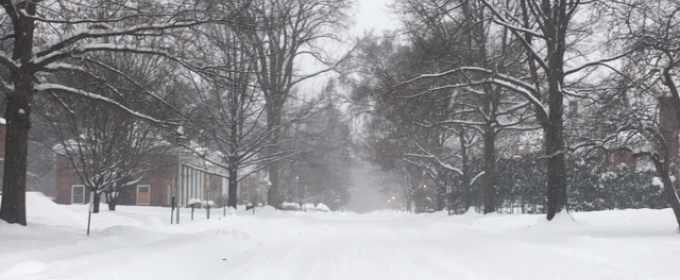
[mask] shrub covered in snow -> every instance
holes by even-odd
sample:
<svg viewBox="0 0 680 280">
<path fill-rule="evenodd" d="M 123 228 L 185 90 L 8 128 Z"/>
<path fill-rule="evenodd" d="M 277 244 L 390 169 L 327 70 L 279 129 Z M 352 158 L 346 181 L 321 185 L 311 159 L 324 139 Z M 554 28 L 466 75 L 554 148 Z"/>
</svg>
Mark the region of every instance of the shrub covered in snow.
<svg viewBox="0 0 680 280">
<path fill-rule="evenodd" d="M 316 209 L 318 211 L 325 212 L 329 212 L 331 211 L 329 207 L 322 203 L 318 203 L 320 204 L 317 204 Z"/>
<path fill-rule="evenodd" d="M 655 171 L 637 168 L 633 166 L 612 166 L 605 164 L 600 160 L 595 158 L 587 160 L 568 160 L 568 197 L 569 209 L 576 211 L 591 211 L 613 209 L 640 208 L 652 208 L 656 209 L 665 207 L 666 203 L 660 184 L 654 182 Z M 514 202 L 515 207 L 519 206 L 527 212 L 544 213 L 545 197 L 545 166 L 542 162 L 540 153 L 533 156 L 510 158 L 501 158 L 497 164 L 496 185 L 498 195 L 497 200 L 503 207 L 508 207 L 509 202 Z M 478 193 L 478 185 L 473 185 L 473 193 Z"/>
<path fill-rule="evenodd" d="M 191 198 L 188 202 L 188 206 L 195 206 L 193 207 L 200 206 L 202 204 L 202 200 L 195 198 Z"/>
<path fill-rule="evenodd" d="M 282 210 L 287 211 L 296 211 L 300 209 L 300 205 L 296 203 L 287 202 L 283 202 L 281 206 Z"/>
</svg>

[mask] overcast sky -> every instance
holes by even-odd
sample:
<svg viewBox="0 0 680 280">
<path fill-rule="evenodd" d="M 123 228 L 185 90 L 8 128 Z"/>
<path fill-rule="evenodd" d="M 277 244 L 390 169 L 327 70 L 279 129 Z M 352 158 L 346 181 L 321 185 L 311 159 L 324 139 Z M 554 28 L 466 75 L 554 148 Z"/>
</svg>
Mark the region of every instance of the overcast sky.
<svg viewBox="0 0 680 280">
<path fill-rule="evenodd" d="M 355 24 L 348 31 L 347 36 L 340 36 L 350 40 L 343 44 L 336 44 L 337 42 L 322 47 L 333 56 L 339 58 L 352 48 L 355 39 L 362 37 L 368 31 L 373 30 L 375 35 L 382 35 L 383 31 L 397 29 L 399 22 L 390 14 L 388 6 L 395 0 L 356 0 L 356 4 L 350 15 Z M 301 85 L 303 91 L 310 91 L 309 93 L 316 94 L 326 83 L 329 77 L 334 76 L 333 73 L 328 75 L 322 75 L 316 78 L 306 81 Z M 311 73 L 327 67 L 308 57 L 303 57 L 299 62 L 299 70 L 303 73 Z"/>
<path fill-rule="evenodd" d="M 395 27 L 398 23 L 398 21 L 391 19 L 394 17 L 389 14 L 388 5 L 394 1 L 392 0 L 357 0 L 357 10 L 358 12 L 355 17 L 356 25 L 352 32 L 354 35 L 360 35 L 369 30 L 374 29 L 376 34 L 381 34 L 383 30 L 395 29 Z"/>
</svg>

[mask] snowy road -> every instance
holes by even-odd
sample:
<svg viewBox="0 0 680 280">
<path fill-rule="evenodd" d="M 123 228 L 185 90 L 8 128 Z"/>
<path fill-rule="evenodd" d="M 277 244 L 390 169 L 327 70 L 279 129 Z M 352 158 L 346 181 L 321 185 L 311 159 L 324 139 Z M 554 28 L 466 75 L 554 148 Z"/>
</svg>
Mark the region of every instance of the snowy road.
<svg viewBox="0 0 680 280">
<path fill-rule="evenodd" d="M 575 214 L 576 223 L 564 217 L 559 221 L 549 224 L 539 221 L 541 216 L 525 215 L 494 215 L 485 217 L 474 215 L 451 217 L 442 214 L 414 215 L 403 213 L 375 213 L 363 215 L 344 213 L 301 213 L 263 212 L 254 215 L 242 212 L 222 219 L 201 220 L 170 226 L 160 220 L 168 215 L 162 208 L 123 207 L 116 213 L 103 213 L 96 217 L 92 237 L 85 237 L 79 224 L 83 212 L 80 208 L 53 205 L 46 216 L 62 210 L 58 218 L 36 217 L 37 223 L 26 228 L 0 224 L 0 279 L 431 279 L 676 279 L 680 272 L 680 236 L 672 224 L 671 211 L 637 210 Z"/>
</svg>

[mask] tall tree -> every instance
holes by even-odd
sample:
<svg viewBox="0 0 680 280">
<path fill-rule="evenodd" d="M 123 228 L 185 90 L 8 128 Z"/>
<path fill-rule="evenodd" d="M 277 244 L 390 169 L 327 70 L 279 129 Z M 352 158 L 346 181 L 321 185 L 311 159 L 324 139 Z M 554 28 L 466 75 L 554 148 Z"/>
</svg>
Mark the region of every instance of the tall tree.
<svg viewBox="0 0 680 280">
<path fill-rule="evenodd" d="M 323 203 L 333 210 L 339 209 L 349 201 L 348 187 L 350 186 L 349 173 L 352 163 L 350 155 L 351 138 L 349 126 L 345 117 L 339 107 L 339 97 L 335 87 L 335 81 L 331 80 L 324 89 L 321 100 L 316 109 L 309 113 L 309 116 L 292 125 L 289 133 L 295 141 L 288 142 L 287 149 L 299 152 L 282 167 L 282 176 L 284 180 L 290 182 L 288 201 L 304 203 Z"/>
<path fill-rule="evenodd" d="M 54 81 L 47 81 L 41 77 L 47 72 L 77 71 L 90 76 L 94 74 L 67 61 L 72 58 L 89 59 L 91 54 L 98 52 L 127 52 L 162 56 L 173 59 L 173 46 L 164 41 L 157 48 L 136 44 L 137 38 L 170 36 L 178 35 L 172 30 L 179 30 L 214 20 L 203 3 L 189 0 L 162 3 L 151 0 L 126 1 L 120 0 L 93 1 L 85 0 L 68 1 L 60 0 L 39 1 L 33 0 L 20 1 L 2 0 L 0 4 L 2 8 L 3 30 L 12 30 L 2 38 L 8 42 L 9 48 L 0 52 L 0 64 L 9 73 L 0 83 L 6 93 L 5 118 L 7 122 L 6 153 L 2 203 L 0 210 L 0 218 L 10 223 L 26 224 L 25 186 L 26 178 L 28 132 L 31 126 L 30 119 L 34 94 L 48 90 L 56 91 L 110 103 L 138 116 L 157 123 L 163 122 L 141 114 L 123 105 L 97 93 L 74 88 Z M 238 7 L 229 13 L 220 15 L 219 20 L 230 20 Z M 113 44 L 106 40 L 114 38 L 127 38 L 125 42 Z"/>
<path fill-rule="evenodd" d="M 299 64 L 303 58 L 319 61 L 326 65 L 333 64 L 316 44 L 324 41 L 340 39 L 335 32 L 346 20 L 346 13 L 352 0 L 255 0 L 249 5 L 248 14 L 253 20 L 251 30 L 244 30 L 252 51 L 251 57 L 256 60 L 255 66 L 257 81 L 264 94 L 266 102 L 266 109 L 268 125 L 274 131 L 273 136 L 281 135 L 281 128 L 284 106 L 290 95 L 293 87 L 306 80 L 334 70 L 333 66 L 311 73 L 298 71 Z M 269 202 L 276 207 L 280 206 L 281 200 L 278 193 L 280 183 L 279 177 L 280 163 L 275 161 L 269 165 L 269 179 L 271 184 Z M 284 155 L 275 138 L 269 149 L 269 156 L 274 157 Z"/>
<path fill-rule="evenodd" d="M 58 91 L 46 91 L 47 94 L 36 98 L 34 107 L 38 108 L 34 120 L 47 129 L 46 144 L 55 144 L 55 152 L 68 161 L 83 185 L 95 194 L 94 212 L 98 214 L 100 197 L 104 194 L 110 210 L 115 210 L 118 194 L 131 182 L 136 182 L 147 172 L 160 167 L 160 162 L 165 162 L 170 145 L 165 141 L 167 133 L 159 126 L 127 113 L 119 107 L 106 102 L 90 99 L 85 99 Z M 110 53 L 97 58 L 127 74 L 123 76 L 88 61 L 74 62 L 80 67 L 103 79 L 95 79 L 91 76 L 75 71 L 59 73 L 50 78 L 75 89 L 96 93 L 136 111 L 158 119 L 167 119 L 178 114 L 169 107 L 171 97 L 176 94 L 172 74 L 177 68 L 160 58 L 126 53 Z M 166 90 L 153 97 L 143 93 L 150 88 L 165 88 Z"/>
<path fill-rule="evenodd" d="M 450 125 L 470 127 L 479 131 L 483 139 L 483 160 L 484 164 L 481 193 L 484 203 L 484 213 L 491 213 L 495 211 L 496 201 L 495 179 L 496 145 L 498 135 L 503 129 L 522 123 L 525 119 L 523 113 L 530 103 L 518 99 L 511 95 L 507 94 L 507 90 L 500 86 L 479 81 L 486 75 L 482 73 L 467 73 L 463 75 L 451 75 L 447 71 L 463 66 L 468 66 L 505 71 L 521 72 L 522 57 L 517 40 L 509 36 L 508 28 L 491 29 L 493 14 L 481 1 L 444 0 L 420 1 L 403 0 L 397 2 L 399 8 L 406 16 L 405 20 L 408 32 L 412 39 L 414 45 L 427 49 L 431 67 L 414 74 L 417 78 L 404 83 L 413 88 L 413 83 L 425 79 L 438 81 L 433 85 L 419 91 L 416 86 L 417 95 L 430 94 L 452 94 L 455 106 L 452 110 L 460 113 L 451 116 L 437 125 Z M 420 76 L 421 73 L 441 72 L 441 75 Z"/>
<path fill-rule="evenodd" d="M 583 27 L 594 23 L 597 15 L 580 8 L 584 6 L 594 7 L 593 2 L 584 2 L 577 0 L 536 0 L 504 1 L 480 0 L 481 5 L 489 11 L 493 23 L 492 28 L 499 28 L 508 32 L 521 47 L 526 58 L 522 71 L 482 65 L 463 65 L 448 71 L 433 74 L 421 75 L 417 79 L 435 76 L 458 74 L 477 78 L 455 87 L 491 84 L 522 96 L 534 109 L 536 118 L 543 128 L 544 140 L 544 148 L 547 170 L 548 221 L 564 209 L 567 201 L 567 171 L 565 161 L 567 149 L 564 138 L 563 103 L 566 95 L 576 92 L 578 83 L 591 72 L 587 71 L 624 57 L 625 53 L 599 59 L 579 46 L 579 42 L 593 35 L 584 31 Z M 584 63 L 572 67 L 566 67 L 568 59 Z M 459 5 L 441 12 L 451 13 L 463 7 Z M 575 78 L 567 84 L 567 77 Z M 583 13 L 576 16 L 578 10 Z M 600 57 L 605 55 L 599 52 Z"/>
<path fill-rule="evenodd" d="M 641 1 L 635 0 L 627 0 L 613 5 L 602 5 L 602 11 L 612 19 L 611 24 L 615 31 L 610 34 L 611 48 L 629 54 L 622 70 L 618 72 L 614 80 L 617 84 L 616 90 L 604 96 L 609 100 L 623 100 L 618 107 L 626 108 L 625 112 L 612 115 L 620 118 L 618 131 L 627 131 L 630 135 L 619 133 L 615 134 L 619 145 L 630 146 L 636 144 L 647 149 L 634 149 L 637 155 L 647 157 L 653 162 L 658 175 L 661 179 L 667 202 L 674 212 L 680 226 L 680 198 L 678 194 L 678 182 L 671 179 L 679 176 L 680 154 L 678 139 L 680 116 L 680 95 L 677 76 L 680 66 L 680 46 L 677 39 L 680 34 L 678 14 L 680 10 L 680 2 L 669 0 Z"/>
<path fill-rule="evenodd" d="M 254 60 L 247 54 L 245 42 L 238 31 L 238 26 L 234 27 L 223 24 L 211 24 L 198 27 L 196 31 L 204 41 L 201 51 L 201 59 L 212 65 L 202 72 L 201 78 L 188 78 L 194 83 L 195 100 L 189 100 L 195 104 L 191 125 L 199 129 L 196 139 L 219 152 L 217 157 L 198 151 L 201 156 L 228 171 L 228 196 L 227 207 L 237 207 L 238 182 L 260 170 L 270 162 L 265 151 L 276 137 L 271 134 L 275 131 L 267 126 L 265 105 L 261 90 L 255 85 Z"/>
</svg>

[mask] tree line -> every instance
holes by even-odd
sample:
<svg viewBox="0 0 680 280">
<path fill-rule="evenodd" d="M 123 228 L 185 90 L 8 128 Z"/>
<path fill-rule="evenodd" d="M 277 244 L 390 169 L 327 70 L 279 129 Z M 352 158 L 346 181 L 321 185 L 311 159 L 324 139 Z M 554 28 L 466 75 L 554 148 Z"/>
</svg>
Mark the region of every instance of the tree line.
<svg viewBox="0 0 680 280">
<path fill-rule="evenodd" d="M 234 1 L 76 0 L 0 0 L 3 9 L 0 18 L 0 89 L 4 94 L 4 116 L 7 122 L 6 151 L 0 220 L 26 225 L 25 198 L 28 142 L 39 139 L 66 158 L 89 190 L 115 200 L 117 193 L 165 160 L 179 146 L 225 170 L 228 175 L 229 206 L 234 206 L 239 181 L 262 170 L 267 173 L 269 203 L 277 207 L 285 201 L 318 202 L 340 208 L 348 199 L 346 175 L 352 157 L 350 127 L 339 97 L 342 86 L 351 85 L 350 110 L 357 113 L 364 132 L 364 151 L 370 161 L 397 176 L 409 207 L 458 207 L 464 211 L 474 206 L 488 214 L 517 204 L 525 211 L 545 212 L 549 221 L 566 209 L 593 210 L 629 207 L 662 207 L 660 196 L 672 207 L 680 225 L 680 203 L 674 178 L 678 178 L 680 98 L 677 87 L 677 1 L 669 0 L 580 1 L 576 0 L 396 0 L 391 7 L 405 28 L 390 35 L 361 37 L 350 56 L 330 56 L 322 47 L 340 42 L 339 33 L 348 23 L 352 0 L 240 0 Z M 311 80 L 341 70 L 341 79 L 308 93 L 302 85 Z M 322 63 L 323 67 L 313 72 L 303 68 L 305 59 Z"/>
<path fill-rule="evenodd" d="M 660 207 L 671 206 L 680 225 L 680 200 L 677 193 L 678 163 L 678 125 L 680 118 L 680 96 L 677 91 L 678 2 L 665 0 L 586 1 L 574 0 L 395 0 L 391 7 L 404 26 L 401 31 L 377 35 L 369 34 L 360 40 L 352 64 L 357 73 L 346 78 L 354 86 L 351 97 L 356 112 L 365 123 L 366 145 L 370 160 L 399 177 L 408 207 L 443 209 L 447 203 L 462 212 L 475 206 L 486 214 L 517 206 L 546 214 L 548 221 L 564 210 L 594 210 L 635 207 Z"/>
<path fill-rule="evenodd" d="M 350 0 L 248 0 L 226 1 L 183 0 L 170 2 L 150 0 L 121 1 L 117 0 L 27 0 L 23 1 L 1 0 L 0 89 L 4 95 L 4 117 L 7 123 L 6 150 L 0 218 L 10 223 L 27 224 L 25 198 L 28 142 L 38 141 L 50 147 L 70 164 L 86 188 L 95 193 L 97 209 L 100 196 L 106 196 L 111 210 L 115 209 L 115 200 L 122 189 L 135 183 L 149 171 L 169 162 L 177 149 L 183 149 L 223 169 L 228 176 L 229 207 L 235 207 L 238 182 L 262 169 L 268 173 L 268 202 L 275 206 L 292 199 L 325 204 L 337 208 L 348 201 L 347 183 L 340 179 L 348 166 L 347 134 L 329 136 L 328 131 L 345 131 L 347 123 L 334 101 L 335 87 L 332 83 L 311 93 L 302 91 L 300 85 L 310 79 L 335 70 L 340 59 L 326 54 L 320 43 L 340 40 L 333 31 L 344 27 Z M 302 71 L 300 65 L 304 59 L 319 61 L 325 66 L 316 72 Z"/>
</svg>

